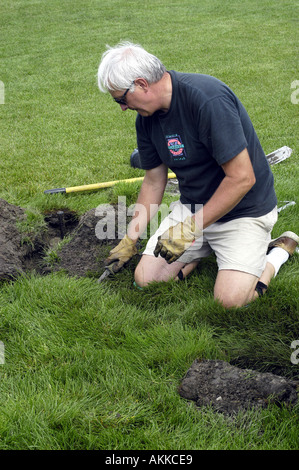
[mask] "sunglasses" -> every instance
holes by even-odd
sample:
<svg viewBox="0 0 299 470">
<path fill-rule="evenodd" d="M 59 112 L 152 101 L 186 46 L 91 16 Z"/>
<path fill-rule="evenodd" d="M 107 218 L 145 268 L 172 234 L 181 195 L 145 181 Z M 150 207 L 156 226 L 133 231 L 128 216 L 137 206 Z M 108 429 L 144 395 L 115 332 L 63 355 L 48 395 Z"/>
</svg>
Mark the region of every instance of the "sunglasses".
<svg viewBox="0 0 299 470">
<path fill-rule="evenodd" d="M 114 101 L 119 104 L 126 105 L 127 105 L 126 96 L 130 89 L 134 83 L 134 81 L 132 84 L 125 92 L 120 98 L 114 98 Z"/>
</svg>

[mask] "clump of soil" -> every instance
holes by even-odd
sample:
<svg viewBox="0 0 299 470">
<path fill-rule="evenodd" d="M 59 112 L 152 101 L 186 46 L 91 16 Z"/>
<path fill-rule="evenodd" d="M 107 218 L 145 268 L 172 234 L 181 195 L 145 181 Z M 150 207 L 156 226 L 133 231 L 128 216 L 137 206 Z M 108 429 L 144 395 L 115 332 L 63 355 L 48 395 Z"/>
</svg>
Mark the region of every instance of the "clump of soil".
<svg viewBox="0 0 299 470">
<path fill-rule="evenodd" d="M 297 388 L 298 384 L 294 381 L 269 373 L 263 373 L 248 369 L 241 369 L 224 361 L 204 360 L 195 360 L 186 374 L 179 388 L 179 393 L 183 398 L 194 401 L 198 407 L 211 406 L 215 411 L 230 415 L 234 415 L 240 411 L 255 408 L 265 408 L 271 403 L 279 404 L 284 403 L 290 405 L 297 403 Z"/>
<path fill-rule="evenodd" d="M 16 206 L 12 205 L 1 199 L 0 200 L 0 279 L 5 280 L 13 278 L 23 271 L 23 261 L 28 249 L 26 246 L 22 245 L 22 237 L 16 225 L 17 221 L 21 222 L 25 220 L 25 214 L 23 210 Z"/>
</svg>

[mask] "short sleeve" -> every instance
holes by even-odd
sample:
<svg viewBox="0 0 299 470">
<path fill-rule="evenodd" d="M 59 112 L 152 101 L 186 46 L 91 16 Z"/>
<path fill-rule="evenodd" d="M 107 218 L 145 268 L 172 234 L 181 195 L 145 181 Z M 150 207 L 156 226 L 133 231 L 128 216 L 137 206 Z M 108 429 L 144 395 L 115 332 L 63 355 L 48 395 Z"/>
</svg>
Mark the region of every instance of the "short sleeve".
<svg viewBox="0 0 299 470">
<path fill-rule="evenodd" d="M 209 101 L 200 109 L 199 132 L 203 141 L 210 150 L 213 157 L 217 162 L 220 165 L 228 161 L 237 155 L 248 146 L 237 105 L 230 97 L 226 97 L 220 96 Z"/>
<path fill-rule="evenodd" d="M 162 164 L 162 162 L 154 145 L 150 137 L 150 131 L 147 127 L 144 121 L 139 114 L 136 119 L 136 124 L 137 144 L 140 157 L 141 164 L 141 168 L 145 170 L 153 169 Z"/>
</svg>

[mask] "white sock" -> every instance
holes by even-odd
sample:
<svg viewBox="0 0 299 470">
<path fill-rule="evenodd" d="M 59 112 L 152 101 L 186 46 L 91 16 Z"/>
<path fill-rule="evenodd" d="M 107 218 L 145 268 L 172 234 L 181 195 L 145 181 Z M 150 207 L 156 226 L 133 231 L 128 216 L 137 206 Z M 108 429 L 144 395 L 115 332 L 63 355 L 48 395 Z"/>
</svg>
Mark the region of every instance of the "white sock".
<svg viewBox="0 0 299 470">
<path fill-rule="evenodd" d="M 289 253 L 285 250 L 282 248 L 278 247 L 274 247 L 269 253 L 266 257 L 267 261 L 267 262 L 271 263 L 274 266 L 275 272 L 274 276 L 275 278 L 281 266 L 287 261 L 289 257 Z"/>
</svg>

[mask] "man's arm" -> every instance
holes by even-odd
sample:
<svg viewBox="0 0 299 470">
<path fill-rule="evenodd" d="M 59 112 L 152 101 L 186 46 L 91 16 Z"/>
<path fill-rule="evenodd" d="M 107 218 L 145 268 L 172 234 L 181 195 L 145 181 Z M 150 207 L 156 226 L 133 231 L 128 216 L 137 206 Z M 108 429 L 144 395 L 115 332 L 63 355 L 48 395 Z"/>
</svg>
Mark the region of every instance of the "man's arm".
<svg viewBox="0 0 299 470">
<path fill-rule="evenodd" d="M 146 172 L 136 204 L 134 215 L 128 227 L 127 234 L 131 240 L 136 241 L 142 234 L 145 230 L 149 221 L 156 213 L 160 204 L 161 204 L 168 177 L 167 176 L 167 165 L 162 164 L 157 167 Z"/>
<path fill-rule="evenodd" d="M 234 208 L 254 185 L 256 180 L 254 172 L 247 149 L 245 149 L 222 166 L 225 176 L 217 189 L 211 198 L 195 216 L 196 223 L 203 229 L 210 225 L 218 220 Z"/>
<path fill-rule="evenodd" d="M 134 215 L 128 227 L 127 233 L 117 246 L 112 250 L 110 252 L 108 257 L 105 261 L 105 266 L 111 266 L 111 272 L 117 273 L 137 252 L 136 242 L 145 230 L 150 219 L 155 215 L 162 200 L 167 180 L 167 167 L 163 164 L 151 170 L 147 170 L 142 185 L 135 208 Z"/>
</svg>

